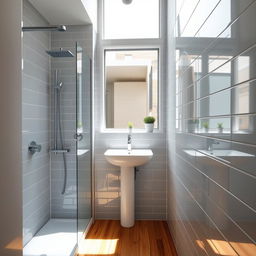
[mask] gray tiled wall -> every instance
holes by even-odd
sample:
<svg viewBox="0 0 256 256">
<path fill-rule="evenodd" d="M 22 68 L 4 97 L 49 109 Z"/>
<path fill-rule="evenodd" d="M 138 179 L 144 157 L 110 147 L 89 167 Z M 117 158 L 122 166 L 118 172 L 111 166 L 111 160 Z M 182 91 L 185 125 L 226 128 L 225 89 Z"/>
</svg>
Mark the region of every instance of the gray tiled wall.
<svg viewBox="0 0 256 256">
<path fill-rule="evenodd" d="M 50 34 L 47 32 L 28 32 L 23 34 L 23 71 L 22 94 L 22 145 L 23 167 L 23 242 L 25 245 L 50 217 L 50 170 L 48 149 L 49 147 L 49 89 L 50 65 L 48 56 L 45 51 L 50 48 Z M 33 26 L 42 25 L 47 26 L 48 24 L 34 8 L 25 0 L 23 3 L 23 26 Z M 32 156 L 28 152 L 28 144 L 33 140 L 42 145 L 42 151 Z"/>
<path fill-rule="evenodd" d="M 120 219 L 120 168 L 112 165 L 107 162 L 104 156 L 104 152 L 109 148 L 127 148 L 127 133 L 109 132 L 102 131 L 104 121 L 103 118 L 104 86 L 103 69 L 103 50 L 98 39 L 96 49 L 96 57 L 94 77 L 95 81 L 94 98 L 94 103 L 95 149 L 95 217 L 97 219 Z M 135 209 L 136 219 L 166 219 L 166 146 L 165 121 L 163 117 L 162 122 L 162 130 L 158 133 L 149 134 L 145 133 L 132 134 L 132 144 L 133 148 L 149 148 L 153 150 L 154 155 L 151 161 L 144 166 L 139 167 L 139 171 L 136 176 L 135 187 Z M 162 96 L 160 106 L 160 113 L 165 117 L 165 81 L 163 76 L 160 92 Z"/>
<path fill-rule="evenodd" d="M 66 33 L 56 32 L 29 32 L 23 33 L 23 59 L 22 108 L 23 122 L 22 121 L 23 154 L 23 234 L 24 246 L 42 226 L 47 222 L 49 218 L 72 218 L 76 217 L 76 151 L 76 147 L 74 138 L 76 122 L 76 58 L 53 59 L 46 54 L 46 50 L 62 48 L 71 50 L 75 54 L 75 47 L 77 40 L 87 55 L 92 58 L 92 25 L 85 26 L 69 26 Z M 64 145 L 72 150 L 67 156 L 67 192 L 63 197 L 61 194 L 63 184 L 64 172 L 62 155 L 49 154 L 49 150 L 53 145 L 52 137 L 53 135 L 53 112 L 51 107 L 53 98 L 53 86 L 56 69 L 60 70 L 60 79 L 63 83 L 63 88 L 61 95 L 62 122 L 64 137 Z M 45 26 L 49 25 L 44 19 L 32 6 L 29 2 L 25 0 L 23 8 L 23 26 Z M 28 144 L 33 140 L 42 145 L 42 151 L 32 156 L 28 153 Z"/>
<path fill-rule="evenodd" d="M 168 222 L 179 256 L 202 255 L 256 255 L 256 203 L 256 179 L 255 166 L 256 162 L 255 105 L 255 67 L 256 46 L 255 25 L 256 1 L 251 0 L 239 1 L 216 0 L 186 1 L 177 0 L 176 5 L 176 17 L 173 12 L 175 1 L 169 2 L 169 19 L 168 58 L 169 62 L 168 93 L 168 111 L 167 115 L 168 127 Z M 217 129 L 217 123 L 222 123 L 224 127 L 223 131 Z M 209 125 L 208 129 L 203 128 L 205 122 Z"/>
<path fill-rule="evenodd" d="M 165 141 L 163 134 L 154 134 L 154 136 L 145 134 L 133 134 L 133 148 L 151 148 L 154 154 L 152 160 L 147 164 L 138 168 L 135 184 L 135 202 L 136 204 L 135 211 L 137 219 L 166 219 L 166 178 Z M 110 164 L 105 160 L 104 155 L 105 150 L 109 148 L 125 148 L 127 141 L 127 134 L 96 134 L 95 153 L 95 192 L 96 196 L 95 203 L 96 219 L 120 219 L 120 169 L 117 167 Z"/>
<path fill-rule="evenodd" d="M 55 80 L 55 69 L 59 70 L 59 81 L 63 81 L 63 87 L 61 91 L 61 101 L 62 125 L 64 140 L 64 147 L 72 149 L 67 155 L 67 189 L 64 195 L 61 194 L 64 176 L 64 168 L 62 155 L 51 154 L 51 217 L 56 218 L 75 218 L 77 213 L 77 202 L 76 193 L 77 189 L 76 176 L 76 141 L 73 139 L 76 132 L 76 57 L 72 58 L 51 58 L 52 75 L 52 79 L 51 83 L 53 84 Z M 68 26 L 66 33 L 54 32 L 52 34 L 51 48 L 55 50 L 61 48 L 65 50 L 70 50 L 75 56 L 76 52 L 76 42 L 79 42 L 86 54 L 91 58 L 92 56 L 92 28 L 91 24 L 86 26 Z M 53 128 L 53 99 L 51 101 L 51 127 Z M 52 139 L 51 144 L 53 148 L 53 130 L 51 128 L 51 137 Z"/>
</svg>

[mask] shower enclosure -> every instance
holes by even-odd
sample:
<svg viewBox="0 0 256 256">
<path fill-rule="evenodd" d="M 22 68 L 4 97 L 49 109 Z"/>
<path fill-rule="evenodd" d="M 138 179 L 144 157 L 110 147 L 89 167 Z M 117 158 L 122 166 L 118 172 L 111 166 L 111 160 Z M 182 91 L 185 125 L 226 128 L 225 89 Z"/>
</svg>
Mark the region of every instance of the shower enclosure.
<svg viewBox="0 0 256 256">
<path fill-rule="evenodd" d="M 92 183 L 91 185 L 92 177 L 92 120 L 91 101 L 92 97 L 91 84 L 91 60 L 84 52 L 82 47 L 78 44 L 76 45 L 77 61 L 77 82 L 76 105 L 76 130 L 77 132 L 75 136 L 76 137 L 77 161 L 76 160 L 77 168 L 77 206 L 78 204 L 77 212 L 77 216 L 78 220 L 77 224 L 78 232 L 78 243 L 82 236 L 84 231 L 89 224 L 92 217 Z"/>
<path fill-rule="evenodd" d="M 30 34 L 34 31 L 42 31 L 34 36 L 49 37 L 48 27 L 28 27 L 23 29 L 24 44 L 23 105 L 23 120 L 24 146 L 28 142 L 33 142 L 30 147 L 24 148 L 23 183 L 24 197 L 23 201 L 24 207 L 23 213 L 24 225 L 24 256 L 70 256 L 75 254 L 77 247 L 82 236 L 92 218 L 92 150 L 91 89 L 91 60 L 85 53 L 83 46 L 69 39 L 70 47 L 65 44 L 65 49 L 54 47 L 53 50 L 44 48 L 40 53 L 44 64 L 37 62 L 35 66 L 43 64 L 49 71 L 49 85 L 45 84 L 44 93 L 38 92 L 32 87 L 33 93 L 37 93 L 38 101 L 31 105 L 27 103 L 28 84 L 36 87 L 40 79 L 42 89 L 44 76 L 34 71 L 27 61 L 34 52 L 26 48 L 33 38 Z M 54 38 L 58 38 L 59 33 L 64 34 L 66 30 L 61 26 L 49 27 L 49 31 L 54 31 L 49 35 Z M 33 118 L 25 118 L 33 114 Z M 32 209 L 35 213 L 29 214 Z M 27 119 L 31 119 L 27 125 Z M 43 101 L 40 96 L 44 97 Z"/>
</svg>

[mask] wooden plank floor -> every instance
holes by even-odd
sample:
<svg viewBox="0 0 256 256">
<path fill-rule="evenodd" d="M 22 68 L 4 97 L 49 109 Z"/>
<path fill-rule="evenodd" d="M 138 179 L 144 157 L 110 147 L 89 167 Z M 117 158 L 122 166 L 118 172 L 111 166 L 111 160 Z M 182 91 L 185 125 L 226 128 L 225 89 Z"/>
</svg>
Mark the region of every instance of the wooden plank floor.
<svg viewBox="0 0 256 256">
<path fill-rule="evenodd" d="M 136 221 L 135 226 L 131 228 L 124 228 L 120 226 L 120 221 L 114 220 L 96 220 L 90 229 L 86 237 L 82 242 L 79 251 L 79 256 L 94 256 L 96 255 L 101 256 L 105 255 L 124 256 L 177 256 L 167 224 L 165 221 Z"/>
</svg>

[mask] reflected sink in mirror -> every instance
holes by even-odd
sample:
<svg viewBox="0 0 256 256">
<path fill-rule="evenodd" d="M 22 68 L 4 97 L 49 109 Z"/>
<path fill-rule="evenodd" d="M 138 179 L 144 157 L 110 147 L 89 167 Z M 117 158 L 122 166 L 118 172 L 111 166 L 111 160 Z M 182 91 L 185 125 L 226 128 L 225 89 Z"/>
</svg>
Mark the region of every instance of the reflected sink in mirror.
<svg viewBox="0 0 256 256">
<path fill-rule="evenodd" d="M 199 151 L 205 154 L 214 155 L 218 157 L 253 157 L 255 156 L 244 152 L 243 152 L 235 150 L 215 150 L 209 151 L 205 150 L 201 150 Z"/>
<path fill-rule="evenodd" d="M 207 155 L 213 156 L 216 157 L 227 157 L 225 158 L 232 157 L 255 157 L 255 155 L 249 154 L 241 151 L 233 150 L 225 150 L 220 149 L 216 150 L 210 150 L 212 151 L 206 150 L 184 150 L 185 153 L 191 156 L 204 157 Z"/>
<path fill-rule="evenodd" d="M 143 165 L 147 163 L 153 156 L 153 154 L 152 150 L 148 149 L 133 149 L 129 153 L 127 149 L 108 149 L 104 154 L 109 163 L 114 164 L 112 165 L 120 166 L 133 167 Z"/>
</svg>

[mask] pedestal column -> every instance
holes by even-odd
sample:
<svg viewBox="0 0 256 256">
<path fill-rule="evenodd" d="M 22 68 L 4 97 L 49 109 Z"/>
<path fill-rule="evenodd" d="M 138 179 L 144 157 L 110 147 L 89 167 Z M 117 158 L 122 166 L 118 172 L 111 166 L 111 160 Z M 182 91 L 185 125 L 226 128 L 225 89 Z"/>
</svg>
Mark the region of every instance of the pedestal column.
<svg viewBox="0 0 256 256">
<path fill-rule="evenodd" d="M 134 224 L 135 218 L 134 199 L 135 201 L 134 194 L 134 168 L 132 167 L 121 167 L 121 226 L 126 227 L 132 227 Z"/>
</svg>

